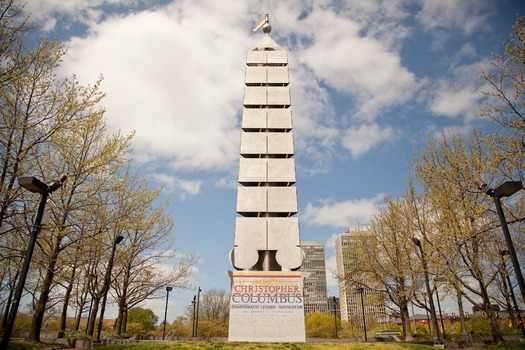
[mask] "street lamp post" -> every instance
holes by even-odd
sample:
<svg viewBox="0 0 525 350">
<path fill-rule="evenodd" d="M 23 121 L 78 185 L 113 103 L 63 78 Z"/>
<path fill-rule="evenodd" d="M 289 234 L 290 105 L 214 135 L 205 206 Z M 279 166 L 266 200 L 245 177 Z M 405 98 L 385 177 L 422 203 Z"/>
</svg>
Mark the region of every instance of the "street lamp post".
<svg viewBox="0 0 525 350">
<path fill-rule="evenodd" d="M 520 337 L 525 338 L 525 329 L 523 325 L 523 321 L 521 317 L 521 313 L 517 303 L 510 278 L 506 268 L 506 263 L 504 259 L 504 255 L 508 254 L 508 251 L 504 250 L 506 251 L 500 251 L 503 267 L 502 275 L 504 283 L 506 282 L 507 286 L 508 284 L 509 292 L 510 296 L 513 303 L 513 307 L 515 311 L 519 326 L 522 336 Z"/>
<path fill-rule="evenodd" d="M 360 295 L 361 300 L 362 314 L 364 331 L 365 341 L 366 342 L 368 341 L 367 336 L 366 321 L 365 317 L 364 304 L 364 300 L 363 296 L 364 290 L 362 287 L 357 288 L 357 290 Z"/>
<path fill-rule="evenodd" d="M 115 253 L 117 244 L 123 241 L 124 236 L 119 235 L 115 237 L 113 243 L 110 258 L 106 272 L 105 278 L 103 286 L 103 296 L 100 315 L 97 330 L 97 334 L 96 343 L 101 343 L 101 333 L 105 308 L 107 300 L 107 296 L 109 288 L 111 281 L 111 274 L 113 266 Z"/>
<path fill-rule="evenodd" d="M 195 337 L 198 337 L 198 330 L 199 312 L 200 296 L 200 292 L 202 291 L 200 287 L 198 287 L 197 302 L 196 320 L 195 323 Z"/>
<path fill-rule="evenodd" d="M 420 251 L 425 280 L 426 288 L 429 299 L 429 304 L 430 308 L 433 327 L 436 337 L 436 344 L 441 344 L 440 333 L 438 327 L 435 308 L 434 304 L 428 276 L 428 270 L 426 261 L 421 242 L 418 238 L 414 237 L 413 236 L 412 240 L 414 244 L 418 247 Z"/>
<path fill-rule="evenodd" d="M 525 338 L 525 330 L 521 316 L 521 313 L 516 301 L 515 294 L 514 294 L 509 275 L 507 273 L 506 277 L 508 286 L 509 286 L 510 291 L 510 295 L 513 302 L 515 311 L 517 316 L 518 322 L 522 336 L 520 337 Z"/>
<path fill-rule="evenodd" d="M 167 318 L 168 300 L 169 292 L 173 290 L 174 289 L 170 286 L 167 286 L 166 289 L 167 294 L 166 295 L 166 300 L 165 311 L 164 320 L 163 335 L 162 339 L 164 340 L 165 339 L 165 335 Z"/>
<path fill-rule="evenodd" d="M 333 296 L 333 304 L 334 322 L 335 336 L 336 340 L 338 338 L 337 321 L 337 309 L 336 296 Z"/>
<path fill-rule="evenodd" d="M 59 179 L 48 185 L 33 176 L 21 177 L 18 178 L 18 182 L 20 186 L 34 193 L 41 193 L 41 198 L 36 217 L 35 217 L 29 242 L 26 252 L 25 259 L 15 292 L 13 301 L 5 327 L 0 347 L 1 350 L 6 350 L 13 329 L 16 316 L 22 295 L 29 268 L 37 238 L 41 230 L 42 221 L 46 204 L 49 194 L 50 194 L 60 188 L 67 178 L 67 175 L 63 174 Z"/>
<path fill-rule="evenodd" d="M 501 225 L 511 260 L 522 296 L 523 301 L 525 304 L 525 284 L 520 266 L 512 240 L 504 214 L 500 199 L 504 197 L 509 197 L 524 187 L 520 181 L 507 181 L 501 184 L 497 187 L 493 189 L 479 179 L 476 179 L 476 183 L 481 191 L 493 198 Z"/>
</svg>

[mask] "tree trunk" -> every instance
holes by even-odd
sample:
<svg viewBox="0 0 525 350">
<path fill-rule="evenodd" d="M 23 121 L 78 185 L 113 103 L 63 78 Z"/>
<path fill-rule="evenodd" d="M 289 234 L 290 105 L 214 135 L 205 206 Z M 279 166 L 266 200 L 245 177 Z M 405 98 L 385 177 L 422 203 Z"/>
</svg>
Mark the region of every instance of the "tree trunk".
<svg viewBox="0 0 525 350">
<path fill-rule="evenodd" d="M 505 342 L 498 323 L 493 311 L 489 306 L 487 311 L 487 314 L 491 328 L 492 335 L 494 344 L 504 344 Z"/>
<path fill-rule="evenodd" d="M 122 318 L 123 316 L 121 311 L 120 308 L 119 308 L 117 317 L 114 324 L 114 334 L 116 337 L 120 337 L 122 332 L 121 330 L 122 328 Z"/>
<path fill-rule="evenodd" d="M 410 324 L 410 317 L 408 308 L 408 304 L 406 304 L 401 307 L 400 308 L 401 317 L 402 321 L 402 330 L 403 334 L 405 337 L 406 341 L 412 341 L 414 340 L 411 329 Z"/>
<path fill-rule="evenodd" d="M 90 319 L 89 317 L 87 328 L 87 335 L 92 336 L 93 336 L 95 327 L 95 323 L 97 316 L 98 312 L 98 308 L 100 301 L 100 296 L 98 295 L 94 295 L 92 300 L 93 302 L 91 310 Z"/>
<path fill-rule="evenodd" d="M 85 310 L 86 305 L 88 305 L 88 301 L 87 303 L 89 293 L 89 289 L 88 284 L 84 281 L 81 294 L 76 306 L 79 311 L 77 315 L 77 317 L 74 330 L 79 331 L 82 318 L 82 315 Z M 85 332 L 87 332 L 87 323 L 89 320 L 91 309 L 91 305 L 89 305 L 88 310 L 88 318 L 86 322 Z M 77 298 L 78 300 L 78 295 Z"/>
<path fill-rule="evenodd" d="M 70 282 L 67 287 L 65 292 L 63 305 L 60 322 L 58 336 L 60 338 L 64 336 L 66 325 L 67 315 L 67 311 L 70 297 L 73 287 L 73 285 L 75 278 L 76 267 L 73 267 L 70 278 Z"/>
<path fill-rule="evenodd" d="M 130 276 L 129 275 L 131 268 L 129 264 L 125 270 L 123 280 L 121 284 L 122 292 L 120 297 L 118 301 L 118 306 L 119 308 L 118 313 L 118 317 L 115 324 L 116 328 L 115 329 L 115 335 L 119 336 L 125 331 L 125 327 L 123 327 L 123 321 L 125 312 L 127 305 L 127 289 L 129 285 Z"/>
<path fill-rule="evenodd" d="M 125 305 L 123 305 L 122 300 L 122 298 L 119 302 L 119 305 L 118 316 L 115 322 L 115 335 L 117 336 L 121 336 L 123 332 L 123 325 L 124 311 Z"/>
<path fill-rule="evenodd" d="M 467 333 L 466 323 L 465 319 L 464 310 L 462 299 L 462 293 L 461 289 L 457 288 L 456 287 L 458 305 L 459 317 L 460 318 L 461 332 L 462 335 L 466 335 Z"/>
<path fill-rule="evenodd" d="M 511 291 L 509 293 L 509 288 L 511 289 L 513 285 L 507 285 L 506 278 L 507 271 L 503 270 L 501 273 L 502 281 L 501 286 L 502 284 L 502 292 L 505 299 L 505 310 L 509 313 L 509 317 L 511 321 L 512 328 L 515 329 L 520 329 L 520 326 L 514 314 L 514 310 L 510 294 L 513 292 Z"/>
<path fill-rule="evenodd" d="M 86 306 L 87 294 L 88 294 L 86 289 L 84 285 L 83 290 L 76 306 L 77 306 L 78 311 L 77 316 L 75 322 L 74 330 L 75 332 L 79 331 L 80 327 L 80 323 L 82 318 L 82 314 L 84 310 L 85 304 Z"/>
<path fill-rule="evenodd" d="M 124 310 L 123 325 L 122 331 L 125 333 L 127 332 L 127 322 L 128 310 L 128 306 L 126 305 Z"/>
<path fill-rule="evenodd" d="M 40 295 L 36 306 L 34 316 L 33 315 L 30 331 L 28 336 L 28 340 L 31 341 L 40 342 L 40 333 L 42 326 L 44 316 L 49 295 L 55 272 L 57 261 L 58 256 L 60 251 L 60 245 L 61 239 L 58 235 L 55 242 L 54 248 L 50 257 L 48 265 L 46 270 L 46 274 L 40 291 Z"/>
<path fill-rule="evenodd" d="M 14 292 L 15 290 L 16 282 L 18 279 L 19 273 L 17 272 L 13 281 L 11 281 L 12 284 L 6 301 L 6 305 L 4 314 L 2 318 L 2 322 L 1 324 L 2 330 L 6 325 L 7 321 L 10 310 Z"/>
<path fill-rule="evenodd" d="M 75 319 L 74 330 L 76 332 L 78 332 L 80 327 L 80 324 L 82 316 L 82 310 L 83 304 L 80 308 L 78 313 Z"/>
<path fill-rule="evenodd" d="M 485 312 L 488 318 L 491 329 L 492 336 L 492 340 L 494 344 L 504 344 L 504 339 L 499 326 L 496 319 L 493 311 L 491 307 L 490 299 L 484 284 L 480 281 L 479 285 L 480 287 L 481 296 L 483 301 L 482 308 Z"/>
</svg>

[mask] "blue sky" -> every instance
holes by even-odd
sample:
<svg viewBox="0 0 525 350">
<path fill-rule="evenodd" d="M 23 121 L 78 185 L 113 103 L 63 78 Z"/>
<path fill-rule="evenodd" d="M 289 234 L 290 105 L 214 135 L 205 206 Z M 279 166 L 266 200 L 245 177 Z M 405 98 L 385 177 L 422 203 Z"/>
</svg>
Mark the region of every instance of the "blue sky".
<svg viewBox="0 0 525 350">
<path fill-rule="evenodd" d="M 479 67 L 487 68 L 494 52 L 503 52 L 502 42 L 508 40 L 516 13 L 525 14 L 525 3 L 517 0 L 395 0 L 297 1 L 187 0 L 183 1 L 125 0 L 25 0 L 25 9 L 46 35 L 60 40 L 69 49 L 59 73 L 65 77 L 75 73 L 82 84 L 93 84 L 101 74 L 104 78 L 101 89 L 108 94 L 103 102 L 110 130 L 135 131 L 133 159 L 154 186 L 163 186 L 165 196 L 170 196 L 176 246 L 183 254 L 195 250 L 201 258 L 193 273 L 192 284 L 204 290 L 215 287 L 229 289 L 229 283 L 224 273 L 232 268 L 226 257 L 233 245 L 244 71 L 246 52 L 252 50 L 264 34 L 250 31 L 268 12 L 273 29 L 270 35 L 289 55 L 301 239 L 325 242 L 330 296 L 338 293 L 331 272 L 336 271 L 333 244 L 336 234 L 357 225 L 365 225 L 381 205 L 384 194 L 396 195 L 404 190 L 413 154 L 424 145 L 426 140 L 449 128 L 468 135 L 473 126 L 483 130 L 491 127 L 490 123 L 475 116 L 484 100 L 482 83 L 477 74 Z M 181 314 L 195 292 L 191 290 L 171 292 L 169 320 Z M 162 317 L 165 300 L 156 300 L 145 305 Z"/>
</svg>

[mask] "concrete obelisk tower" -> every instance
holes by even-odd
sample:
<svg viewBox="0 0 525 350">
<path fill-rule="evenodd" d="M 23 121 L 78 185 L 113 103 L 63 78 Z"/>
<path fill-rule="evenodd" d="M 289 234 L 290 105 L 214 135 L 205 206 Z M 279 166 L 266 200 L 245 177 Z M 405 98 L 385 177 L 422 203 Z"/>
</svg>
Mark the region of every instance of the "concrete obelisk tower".
<svg viewBox="0 0 525 350">
<path fill-rule="evenodd" d="M 239 169 L 239 183 L 237 199 L 237 213 L 241 216 L 236 218 L 234 244 L 230 257 L 232 265 L 239 271 L 233 273 L 230 312 L 229 341 L 305 342 L 303 299 L 303 289 L 301 273 L 293 271 L 300 267 L 305 257 L 300 247 L 298 218 L 293 217 L 297 212 L 297 191 L 293 186 L 296 180 L 295 171 L 294 151 L 287 53 L 280 48 L 269 36 L 271 29 L 267 16 L 253 30 L 263 29 L 265 35 L 255 48 L 247 53 Z"/>
</svg>

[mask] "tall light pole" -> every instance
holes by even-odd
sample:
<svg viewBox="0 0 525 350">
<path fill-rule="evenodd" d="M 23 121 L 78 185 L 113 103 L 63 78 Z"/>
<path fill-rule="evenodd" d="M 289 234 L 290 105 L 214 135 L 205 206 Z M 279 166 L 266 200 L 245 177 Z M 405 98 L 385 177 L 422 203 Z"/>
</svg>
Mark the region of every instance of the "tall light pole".
<svg viewBox="0 0 525 350">
<path fill-rule="evenodd" d="M 504 214 L 500 198 L 509 197 L 524 187 L 520 181 L 507 181 L 492 189 L 480 179 L 476 179 L 476 183 L 481 191 L 493 198 L 507 246 L 509 254 L 522 296 L 523 301 L 525 304 L 525 284 L 520 266 L 512 240 Z"/>
<path fill-rule="evenodd" d="M 200 296 L 200 292 L 202 291 L 200 287 L 198 287 L 197 302 L 196 320 L 195 323 L 195 337 L 198 337 L 198 330 L 199 312 Z"/>
<path fill-rule="evenodd" d="M 163 335 L 162 339 L 164 340 L 165 339 L 165 335 L 167 318 L 168 300 L 169 292 L 173 290 L 174 289 L 170 286 L 167 286 L 166 289 L 167 294 L 166 295 L 166 300 L 165 311 L 164 320 Z"/>
<path fill-rule="evenodd" d="M 364 300 L 363 296 L 364 290 L 362 287 L 360 287 L 356 289 L 360 295 L 361 300 L 362 314 L 364 331 L 365 341 L 366 342 L 368 341 L 367 336 L 366 321 L 364 307 Z"/>
<path fill-rule="evenodd" d="M 100 315 L 97 330 L 97 334 L 96 343 L 101 343 L 101 333 L 105 308 L 107 300 L 107 296 L 109 289 L 111 281 L 111 274 L 113 266 L 115 253 L 117 244 L 123 241 L 124 236 L 119 235 L 115 237 L 113 242 L 112 249 L 106 272 L 105 278 L 103 286 L 103 296 Z"/>
<path fill-rule="evenodd" d="M 420 251 L 425 280 L 426 288 L 429 299 L 429 304 L 430 308 L 433 327 L 436 337 L 436 345 L 441 344 L 440 334 L 438 326 L 437 321 L 436 313 L 429 281 L 427 265 L 421 242 L 418 238 L 414 237 L 413 236 L 412 240 L 414 244 L 418 247 Z"/>
<path fill-rule="evenodd" d="M 500 251 L 503 267 L 502 275 L 504 284 L 506 280 L 506 284 L 508 285 L 509 291 L 510 296 L 513 303 L 514 308 L 518 322 L 521 333 L 521 338 L 525 339 L 525 329 L 523 325 L 523 321 L 521 317 L 521 313 L 517 303 L 513 289 L 513 287 L 506 267 L 506 263 L 504 259 L 504 255 L 508 254 L 508 251 L 504 250 L 506 251 Z"/>
<path fill-rule="evenodd" d="M 336 296 L 333 296 L 333 304 L 334 322 L 335 332 L 335 336 L 336 340 L 338 338 L 337 321 L 337 311 Z"/>
<path fill-rule="evenodd" d="M 33 176 L 21 177 L 18 178 L 19 185 L 31 192 L 41 194 L 41 197 L 36 217 L 35 217 L 29 242 L 26 252 L 25 259 L 15 292 L 13 301 L 5 327 L 4 332 L 0 346 L 0 350 L 6 350 L 13 329 L 16 316 L 22 295 L 29 268 L 37 238 L 41 230 L 42 221 L 47 200 L 49 195 L 60 188 L 67 178 L 67 175 L 62 174 L 59 179 L 48 185 Z"/>
</svg>

